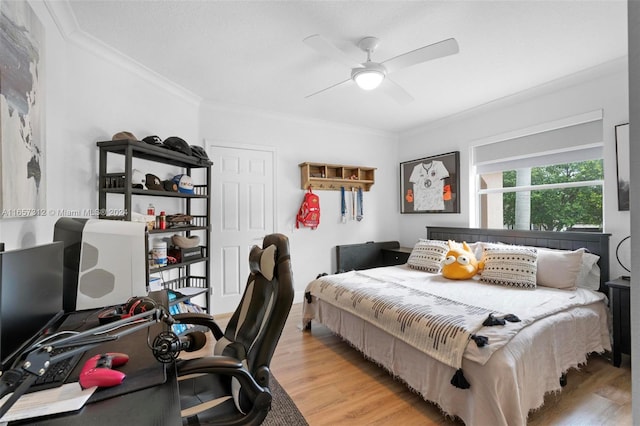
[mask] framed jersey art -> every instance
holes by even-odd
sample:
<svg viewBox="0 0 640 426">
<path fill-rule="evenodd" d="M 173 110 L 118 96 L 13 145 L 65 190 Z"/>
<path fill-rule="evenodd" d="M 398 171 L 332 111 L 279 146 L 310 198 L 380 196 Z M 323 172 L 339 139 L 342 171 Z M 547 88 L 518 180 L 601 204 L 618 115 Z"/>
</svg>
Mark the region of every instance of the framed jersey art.
<svg viewBox="0 0 640 426">
<path fill-rule="evenodd" d="M 448 153 L 400 163 L 401 213 L 459 213 L 459 151 Z"/>
</svg>

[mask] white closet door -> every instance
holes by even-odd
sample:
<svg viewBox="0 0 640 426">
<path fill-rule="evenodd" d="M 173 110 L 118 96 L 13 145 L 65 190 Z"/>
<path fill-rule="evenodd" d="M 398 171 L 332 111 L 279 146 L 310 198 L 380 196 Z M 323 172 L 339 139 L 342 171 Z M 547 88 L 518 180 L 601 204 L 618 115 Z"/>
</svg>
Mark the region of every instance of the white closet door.
<svg viewBox="0 0 640 426">
<path fill-rule="evenodd" d="M 263 237 L 273 232 L 275 215 L 274 196 L 274 151 L 268 149 L 222 146 L 211 143 L 208 147 L 208 155 L 213 162 L 212 173 L 212 190 L 211 275 L 212 285 L 211 305 L 213 314 L 231 312 L 235 310 L 243 293 L 249 273 L 248 258 L 250 250 L 253 245 L 261 246 Z"/>
</svg>

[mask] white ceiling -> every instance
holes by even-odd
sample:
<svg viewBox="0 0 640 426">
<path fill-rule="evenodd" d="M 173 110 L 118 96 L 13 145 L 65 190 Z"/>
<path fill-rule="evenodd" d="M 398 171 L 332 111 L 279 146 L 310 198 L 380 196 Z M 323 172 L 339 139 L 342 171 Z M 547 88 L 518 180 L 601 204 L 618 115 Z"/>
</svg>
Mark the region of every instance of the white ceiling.
<svg viewBox="0 0 640 426">
<path fill-rule="evenodd" d="M 207 101 L 237 107 L 263 110 L 348 124 L 393 132 L 401 132 L 426 123 L 627 55 L 627 27 L 626 0 L 587 1 L 583 0 L 537 1 L 215 1 L 69 0 L 79 30 L 101 41 Z M 380 91 L 364 92 L 354 85 L 342 86 L 306 99 L 307 95 L 348 78 L 351 69 L 316 53 L 302 42 L 306 36 L 320 34 L 332 41 L 358 62 L 365 61 L 365 54 L 356 47 L 357 40 L 370 35 L 380 38 L 381 44 L 372 59 L 380 62 L 411 50 L 451 37 L 457 39 L 460 50 L 458 54 L 419 64 L 392 74 L 393 79 L 416 99 L 403 107 Z"/>
</svg>

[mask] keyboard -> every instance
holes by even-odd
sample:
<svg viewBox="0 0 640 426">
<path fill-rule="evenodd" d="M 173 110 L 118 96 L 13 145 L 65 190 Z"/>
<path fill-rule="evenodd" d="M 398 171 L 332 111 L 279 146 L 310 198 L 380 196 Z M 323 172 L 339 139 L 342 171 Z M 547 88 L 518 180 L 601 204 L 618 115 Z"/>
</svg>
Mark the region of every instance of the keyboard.
<svg viewBox="0 0 640 426">
<path fill-rule="evenodd" d="M 71 373 L 81 360 L 85 352 L 79 352 L 71 357 L 63 359 L 51 365 L 43 376 L 39 376 L 29 389 L 27 393 L 58 387 L 64 384 Z M 72 348 L 59 348 L 52 351 L 51 356 L 58 355 Z"/>
</svg>

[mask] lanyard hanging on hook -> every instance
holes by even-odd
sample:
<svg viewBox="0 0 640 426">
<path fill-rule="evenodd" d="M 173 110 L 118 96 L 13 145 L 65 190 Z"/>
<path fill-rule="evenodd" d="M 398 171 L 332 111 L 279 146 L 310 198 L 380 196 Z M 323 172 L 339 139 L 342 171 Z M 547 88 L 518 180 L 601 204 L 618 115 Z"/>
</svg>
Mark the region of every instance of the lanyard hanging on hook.
<svg viewBox="0 0 640 426">
<path fill-rule="evenodd" d="M 347 208 L 345 196 L 345 189 L 343 185 L 341 188 L 341 221 L 342 223 L 346 223 L 347 219 Z"/>
<path fill-rule="evenodd" d="M 355 187 L 352 187 L 351 190 L 351 216 L 352 220 L 355 220 L 356 218 L 356 191 Z"/>
</svg>

